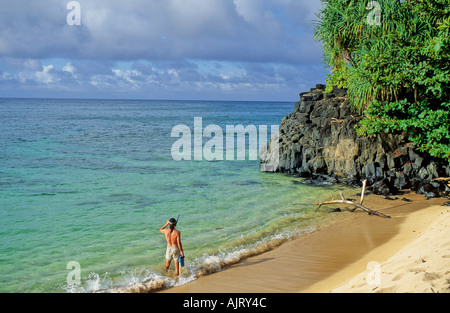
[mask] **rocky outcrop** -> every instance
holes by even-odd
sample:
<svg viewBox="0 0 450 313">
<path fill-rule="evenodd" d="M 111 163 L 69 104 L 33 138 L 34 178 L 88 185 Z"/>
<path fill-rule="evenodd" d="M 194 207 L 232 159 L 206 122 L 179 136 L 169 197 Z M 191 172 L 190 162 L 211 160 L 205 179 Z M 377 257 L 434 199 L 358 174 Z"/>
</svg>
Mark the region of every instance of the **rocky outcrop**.
<svg viewBox="0 0 450 313">
<path fill-rule="evenodd" d="M 450 163 L 440 159 L 433 158 L 426 154 L 417 151 L 413 143 L 409 142 L 405 134 L 382 134 L 373 138 L 358 136 L 354 127 L 362 117 L 357 112 L 353 112 L 345 90 L 335 89 L 330 93 L 324 93 L 325 85 L 319 85 L 307 92 L 300 94 L 300 101 L 295 104 L 294 112 L 284 117 L 281 122 L 279 136 L 278 166 L 271 168 L 271 171 L 284 172 L 315 179 L 344 183 L 358 186 L 363 179 L 367 179 L 368 185 L 372 187 L 374 193 L 387 195 L 394 194 L 403 189 L 411 189 L 429 196 L 448 196 L 450 192 L 450 180 L 436 179 L 440 177 L 450 177 Z M 264 160 L 260 167 L 264 169 Z"/>
</svg>

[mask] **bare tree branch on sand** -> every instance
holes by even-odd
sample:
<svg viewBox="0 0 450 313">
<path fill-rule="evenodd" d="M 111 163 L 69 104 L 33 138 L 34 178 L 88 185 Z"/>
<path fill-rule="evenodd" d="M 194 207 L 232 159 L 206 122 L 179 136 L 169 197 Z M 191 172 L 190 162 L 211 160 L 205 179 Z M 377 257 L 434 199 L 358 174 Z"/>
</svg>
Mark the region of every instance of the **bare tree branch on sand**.
<svg viewBox="0 0 450 313">
<path fill-rule="evenodd" d="M 370 215 L 374 215 L 385 218 L 390 218 L 390 216 L 384 214 L 373 210 L 369 209 L 362 205 L 364 198 L 367 180 L 364 180 L 363 183 L 360 202 L 358 203 L 348 200 L 345 199 L 342 193 L 343 192 L 340 192 L 341 200 L 334 200 L 324 201 L 320 203 L 314 203 L 317 204 L 319 209 L 322 205 L 333 204 L 347 204 L 352 205 L 355 207 L 352 211 L 352 212 L 359 208 L 365 211 Z"/>
</svg>

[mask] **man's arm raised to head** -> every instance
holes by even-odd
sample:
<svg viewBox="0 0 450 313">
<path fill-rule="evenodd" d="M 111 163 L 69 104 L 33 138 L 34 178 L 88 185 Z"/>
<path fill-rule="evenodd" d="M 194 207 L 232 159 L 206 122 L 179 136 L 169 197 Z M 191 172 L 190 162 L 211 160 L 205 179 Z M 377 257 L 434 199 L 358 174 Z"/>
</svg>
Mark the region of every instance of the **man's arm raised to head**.
<svg viewBox="0 0 450 313">
<path fill-rule="evenodd" d="M 164 234 L 165 232 L 165 228 L 170 224 L 168 220 L 164 226 L 160 228 L 160 232 Z"/>
</svg>

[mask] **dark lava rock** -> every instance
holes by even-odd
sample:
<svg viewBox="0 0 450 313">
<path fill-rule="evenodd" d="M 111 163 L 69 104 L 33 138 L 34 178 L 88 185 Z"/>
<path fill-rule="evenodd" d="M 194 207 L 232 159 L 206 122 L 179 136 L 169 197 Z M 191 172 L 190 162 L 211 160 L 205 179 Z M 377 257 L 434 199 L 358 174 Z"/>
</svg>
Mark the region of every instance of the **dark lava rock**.
<svg viewBox="0 0 450 313">
<path fill-rule="evenodd" d="M 397 194 L 399 190 L 410 189 L 420 194 L 431 196 L 443 196 L 448 197 L 450 193 L 450 181 L 435 181 L 439 177 L 450 177 L 450 163 L 446 160 L 434 158 L 417 150 L 412 142 L 408 142 L 408 135 L 404 133 L 392 134 L 381 134 L 372 138 L 358 136 L 355 129 L 362 117 L 360 113 L 354 111 L 344 89 L 333 88 L 332 93 L 324 93 L 325 85 L 318 84 L 308 92 L 301 93 L 299 102 L 295 104 L 294 111 L 283 118 L 280 127 L 279 136 L 275 137 L 279 144 L 278 151 L 271 152 L 274 158 L 265 158 L 272 161 L 275 157 L 278 161 L 276 166 L 264 166 L 266 161 L 261 158 L 261 169 L 276 172 L 283 172 L 311 178 L 314 183 L 342 183 L 354 186 L 361 185 L 361 181 L 365 179 L 375 194 L 384 195 Z"/>
</svg>

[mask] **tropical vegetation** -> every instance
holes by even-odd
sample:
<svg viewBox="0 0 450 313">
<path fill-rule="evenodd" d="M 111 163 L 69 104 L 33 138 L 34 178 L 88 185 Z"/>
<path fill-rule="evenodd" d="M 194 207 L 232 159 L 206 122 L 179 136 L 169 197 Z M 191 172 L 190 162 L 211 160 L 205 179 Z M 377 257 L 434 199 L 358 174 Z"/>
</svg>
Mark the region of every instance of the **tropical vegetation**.
<svg viewBox="0 0 450 313">
<path fill-rule="evenodd" d="M 322 7 L 319 13 L 314 37 L 323 44 L 324 62 L 331 72 L 327 79 L 328 88 L 335 86 L 347 89 L 354 108 L 364 115 L 357 127 L 358 134 L 371 137 L 384 132 L 405 132 L 418 150 L 427 152 L 432 156 L 450 160 L 450 0 L 383 0 L 373 1 L 351 0 L 322 0 Z"/>
</svg>

